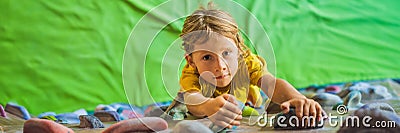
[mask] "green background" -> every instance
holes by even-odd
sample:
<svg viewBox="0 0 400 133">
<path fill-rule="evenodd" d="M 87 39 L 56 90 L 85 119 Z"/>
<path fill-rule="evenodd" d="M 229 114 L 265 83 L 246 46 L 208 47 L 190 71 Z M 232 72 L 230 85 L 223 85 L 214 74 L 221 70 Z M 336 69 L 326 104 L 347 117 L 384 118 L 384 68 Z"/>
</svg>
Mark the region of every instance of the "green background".
<svg viewBox="0 0 400 133">
<path fill-rule="evenodd" d="M 0 101 L 3 106 L 8 102 L 15 102 L 26 107 L 32 114 L 36 115 L 43 111 L 68 112 L 81 108 L 92 110 L 99 104 L 108 104 L 116 102 L 127 102 L 124 89 L 125 82 L 130 82 L 134 89 L 127 92 L 133 104 L 140 106 L 152 103 L 171 100 L 172 96 L 165 89 L 160 75 L 162 63 L 159 59 L 167 48 L 177 39 L 183 23 L 183 19 L 178 19 L 165 26 L 152 43 L 150 50 L 146 56 L 145 77 L 149 83 L 143 84 L 138 81 L 123 81 L 123 62 L 124 50 L 131 31 L 143 16 L 155 7 L 165 2 L 160 0 L 119 1 L 103 0 L 68 1 L 30 0 L 1 0 L 0 6 Z M 257 18 L 269 37 L 274 51 L 271 56 L 266 56 L 269 68 L 276 76 L 287 80 L 296 87 L 304 87 L 314 84 L 322 84 L 388 78 L 400 78 L 400 16 L 399 11 L 400 1 L 390 0 L 365 0 L 361 1 L 355 0 L 344 1 L 340 0 L 256 0 L 252 1 L 244 0 L 235 0 L 238 4 L 249 10 L 255 16 L 241 15 L 239 9 L 229 9 L 242 28 L 244 35 L 255 37 L 255 41 L 246 40 L 249 45 L 257 45 L 257 37 L 262 34 L 255 24 L 247 23 L 253 17 Z M 159 22 L 168 23 L 169 17 L 192 12 L 193 6 L 197 1 L 182 1 L 172 8 L 167 8 L 149 15 L 151 22 Z M 139 90 L 144 86 L 148 86 L 149 90 Z M 144 44 L 134 43 L 133 47 Z M 145 29 L 139 33 L 146 35 Z M 134 64 L 130 69 L 137 69 Z M 154 99 L 147 99 L 150 95 Z M 219 4 L 225 8 L 225 4 Z M 130 72 L 124 68 L 124 72 Z"/>
</svg>

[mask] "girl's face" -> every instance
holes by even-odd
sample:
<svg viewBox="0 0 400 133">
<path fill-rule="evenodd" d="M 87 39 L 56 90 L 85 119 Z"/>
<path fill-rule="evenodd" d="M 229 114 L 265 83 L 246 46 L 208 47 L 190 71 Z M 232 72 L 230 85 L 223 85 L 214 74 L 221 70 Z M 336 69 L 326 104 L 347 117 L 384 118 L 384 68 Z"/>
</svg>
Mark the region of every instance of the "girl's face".
<svg viewBox="0 0 400 133">
<path fill-rule="evenodd" d="M 238 69 L 238 63 L 239 51 L 232 39 L 222 36 L 218 36 L 216 37 L 212 37 L 204 43 L 200 44 L 194 44 L 194 52 L 191 53 L 191 56 L 187 56 L 186 59 L 189 64 L 197 69 L 201 77 L 208 82 L 218 87 L 224 87 L 228 85 L 232 80 Z"/>
</svg>

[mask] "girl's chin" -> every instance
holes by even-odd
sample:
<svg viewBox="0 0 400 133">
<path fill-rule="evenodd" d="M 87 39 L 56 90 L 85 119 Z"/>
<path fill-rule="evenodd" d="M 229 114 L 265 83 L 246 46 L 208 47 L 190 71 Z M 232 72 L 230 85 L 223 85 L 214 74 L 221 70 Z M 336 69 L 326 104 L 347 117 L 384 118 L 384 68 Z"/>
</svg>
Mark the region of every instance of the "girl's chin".
<svg viewBox="0 0 400 133">
<path fill-rule="evenodd" d="M 220 87 L 224 87 L 228 86 L 230 82 L 224 82 L 220 83 L 216 83 L 218 84 L 215 86 Z"/>
<path fill-rule="evenodd" d="M 226 79 L 221 79 L 217 80 L 213 79 L 213 80 L 210 79 L 206 80 L 207 82 L 217 87 L 221 87 L 220 88 L 228 86 L 230 84 L 231 80 L 228 79 L 230 78 L 224 78 Z"/>
</svg>

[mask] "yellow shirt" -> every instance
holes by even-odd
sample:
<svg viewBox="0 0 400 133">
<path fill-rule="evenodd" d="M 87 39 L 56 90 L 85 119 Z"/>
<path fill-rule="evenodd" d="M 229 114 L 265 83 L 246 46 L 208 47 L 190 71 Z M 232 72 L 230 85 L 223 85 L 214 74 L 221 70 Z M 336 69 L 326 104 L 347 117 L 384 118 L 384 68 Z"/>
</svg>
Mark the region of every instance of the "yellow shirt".
<svg viewBox="0 0 400 133">
<path fill-rule="evenodd" d="M 200 92 L 206 97 L 210 97 L 214 98 L 223 94 L 231 94 L 235 96 L 238 100 L 244 103 L 248 101 L 252 102 L 254 106 L 259 107 L 262 103 L 262 98 L 260 93 L 260 89 L 257 85 L 259 79 L 268 73 L 265 61 L 262 57 L 249 52 L 248 56 L 243 59 L 239 59 L 239 63 L 238 70 L 231 82 L 228 86 L 220 88 L 213 85 L 205 81 L 201 78 L 199 78 L 200 74 L 198 73 L 197 69 L 187 64 L 183 67 L 182 74 L 180 81 L 181 88 L 180 92 Z"/>
</svg>

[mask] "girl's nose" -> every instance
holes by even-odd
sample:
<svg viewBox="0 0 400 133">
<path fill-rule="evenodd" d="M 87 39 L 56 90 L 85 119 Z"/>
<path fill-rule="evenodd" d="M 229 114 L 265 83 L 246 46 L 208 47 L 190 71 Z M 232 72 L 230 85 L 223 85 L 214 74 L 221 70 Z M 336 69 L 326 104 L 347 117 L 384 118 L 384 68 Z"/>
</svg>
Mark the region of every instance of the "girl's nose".
<svg viewBox="0 0 400 133">
<path fill-rule="evenodd" d="M 225 71 L 227 68 L 226 61 L 225 63 L 224 59 L 219 58 L 217 61 L 217 65 L 216 72 Z"/>
</svg>

